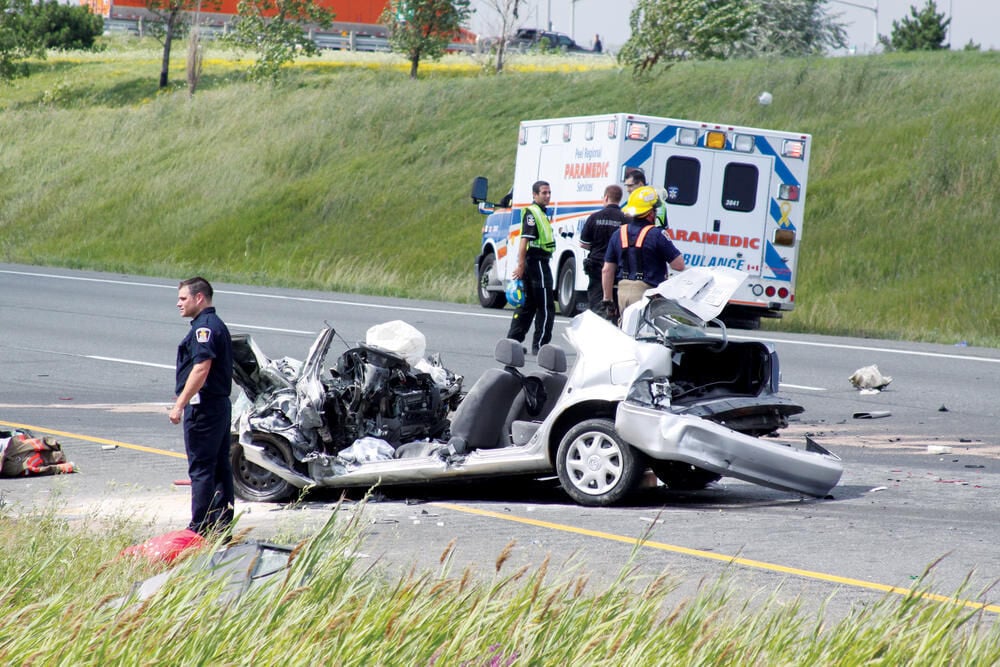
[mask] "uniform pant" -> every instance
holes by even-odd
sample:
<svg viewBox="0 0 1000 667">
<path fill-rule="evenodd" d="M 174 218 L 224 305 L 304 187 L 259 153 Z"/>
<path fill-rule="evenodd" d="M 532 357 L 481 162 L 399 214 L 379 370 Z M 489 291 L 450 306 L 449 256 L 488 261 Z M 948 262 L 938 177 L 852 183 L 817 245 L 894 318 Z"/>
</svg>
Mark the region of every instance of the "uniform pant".
<svg viewBox="0 0 1000 667">
<path fill-rule="evenodd" d="M 602 278 L 603 262 L 592 260 L 588 258 L 584 263 L 584 267 L 589 280 L 587 293 L 588 297 L 588 308 L 595 311 L 599 309 L 603 301 L 603 291 Z"/>
<path fill-rule="evenodd" d="M 641 300 L 646 290 L 650 289 L 652 286 L 643 281 L 635 280 L 620 280 L 618 284 L 618 301 L 619 313 L 623 313 L 628 306 Z"/>
<path fill-rule="evenodd" d="M 186 406 L 184 414 L 184 432 L 189 474 L 191 482 L 191 521 L 189 529 L 203 535 L 215 530 L 224 530 L 232 523 L 234 516 L 234 497 L 233 476 L 230 460 L 230 437 L 231 404 L 228 397 L 202 398 L 200 403 Z"/>
<path fill-rule="evenodd" d="M 528 257 L 525 262 L 525 268 L 523 278 L 525 293 L 525 302 L 515 310 L 509 329 L 507 337 L 523 343 L 533 320 L 535 325 L 531 349 L 536 350 L 542 345 L 549 343 L 551 339 L 555 313 L 553 280 L 548 257 Z"/>
</svg>

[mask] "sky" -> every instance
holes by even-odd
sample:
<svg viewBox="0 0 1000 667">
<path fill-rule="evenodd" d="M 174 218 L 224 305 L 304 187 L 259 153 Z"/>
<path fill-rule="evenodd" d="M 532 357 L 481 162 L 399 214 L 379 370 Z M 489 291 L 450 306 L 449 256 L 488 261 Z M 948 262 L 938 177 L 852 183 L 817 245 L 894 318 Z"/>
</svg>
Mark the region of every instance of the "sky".
<svg viewBox="0 0 1000 667">
<path fill-rule="evenodd" d="M 583 46 L 590 47 L 595 34 L 600 34 L 605 47 L 616 49 L 627 40 L 629 33 L 628 18 L 636 0 L 522 0 L 519 27 L 547 28 L 568 34 Z M 879 34 L 890 35 L 893 23 L 910 15 L 910 7 L 924 8 L 926 0 L 827 0 L 829 11 L 842 15 L 838 18 L 847 28 L 849 49 L 840 53 L 870 53 L 875 45 L 876 15 Z M 948 39 L 953 48 L 962 48 L 971 39 L 985 49 L 1000 49 L 1000 0 L 936 0 L 937 11 L 952 19 Z M 500 31 L 496 13 L 485 6 L 485 0 L 472 0 L 471 5 L 476 11 L 471 22 L 471 29 L 479 34 L 494 35 Z"/>
</svg>

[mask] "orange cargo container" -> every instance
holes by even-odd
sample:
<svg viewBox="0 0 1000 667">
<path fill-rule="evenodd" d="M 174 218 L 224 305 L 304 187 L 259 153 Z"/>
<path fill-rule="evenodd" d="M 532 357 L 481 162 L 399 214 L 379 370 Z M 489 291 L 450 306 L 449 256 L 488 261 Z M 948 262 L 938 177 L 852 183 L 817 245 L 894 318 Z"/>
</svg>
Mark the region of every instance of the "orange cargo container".
<svg viewBox="0 0 1000 667">
<path fill-rule="evenodd" d="M 318 4 L 333 11 L 336 23 L 377 24 L 382 11 L 389 5 L 388 0 L 317 0 Z M 147 6 L 145 0 L 80 0 L 81 5 L 89 6 L 92 12 L 98 15 L 111 18 L 133 14 Z M 204 0 L 201 9 L 202 13 L 233 15 L 237 13 L 237 0 Z"/>
</svg>

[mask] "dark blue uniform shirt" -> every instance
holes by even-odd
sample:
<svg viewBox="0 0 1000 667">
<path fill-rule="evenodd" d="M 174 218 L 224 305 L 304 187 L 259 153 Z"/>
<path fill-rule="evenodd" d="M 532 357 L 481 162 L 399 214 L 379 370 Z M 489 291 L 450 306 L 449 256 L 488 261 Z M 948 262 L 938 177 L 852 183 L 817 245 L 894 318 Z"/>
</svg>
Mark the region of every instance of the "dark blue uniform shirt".
<svg viewBox="0 0 1000 667">
<path fill-rule="evenodd" d="M 628 222 L 627 231 L 629 248 L 623 250 L 620 235 L 615 233 L 609 240 L 604 262 L 616 264 L 618 268 L 618 275 L 620 279 L 636 280 L 640 271 L 644 282 L 654 287 L 666 279 L 667 265 L 681 254 L 661 228 L 656 227 L 648 231 L 641 248 L 634 248 L 641 230 L 649 223 Z"/>
<path fill-rule="evenodd" d="M 203 397 L 229 397 L 232 389 L 232 370 L 233 364 L 230 334 L 226 326 L 217 315 L 214 307 L 208 307 L 192 320 L 190 330 L 178 347 L 177 353 L 175 394 L 180 395 L 194 365 L 209 358 L 213 361 L 204 386 L 199 393 Z"/>
</svg>

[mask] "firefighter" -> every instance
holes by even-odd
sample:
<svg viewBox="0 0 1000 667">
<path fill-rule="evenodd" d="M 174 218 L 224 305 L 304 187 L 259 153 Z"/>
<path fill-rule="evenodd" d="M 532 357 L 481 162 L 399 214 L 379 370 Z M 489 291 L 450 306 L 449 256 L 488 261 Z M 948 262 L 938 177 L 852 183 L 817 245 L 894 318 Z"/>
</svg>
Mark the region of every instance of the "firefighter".
<svg viewBox="0 0 1000 667">
<path fill-rule="evenodd" d="M 682 255 L 667 236 L 665 230 L 655 225 L 659 196 L 654 188 L 642 185 L 632 192 L 623 211 L 631 220 L 609 241 L 602 273 L 603 302 L 602 306 L 606 313 L 614 313 L 616 309 L 612 297 L 616 275 L 618 279 L 618 295 L 617 312 L 621 313 L 630 305 L 640 300 L 646 290 L 666 280 L 668 266 L 676 271 L 684 271 L 685 265 Z"/>
</svg>

